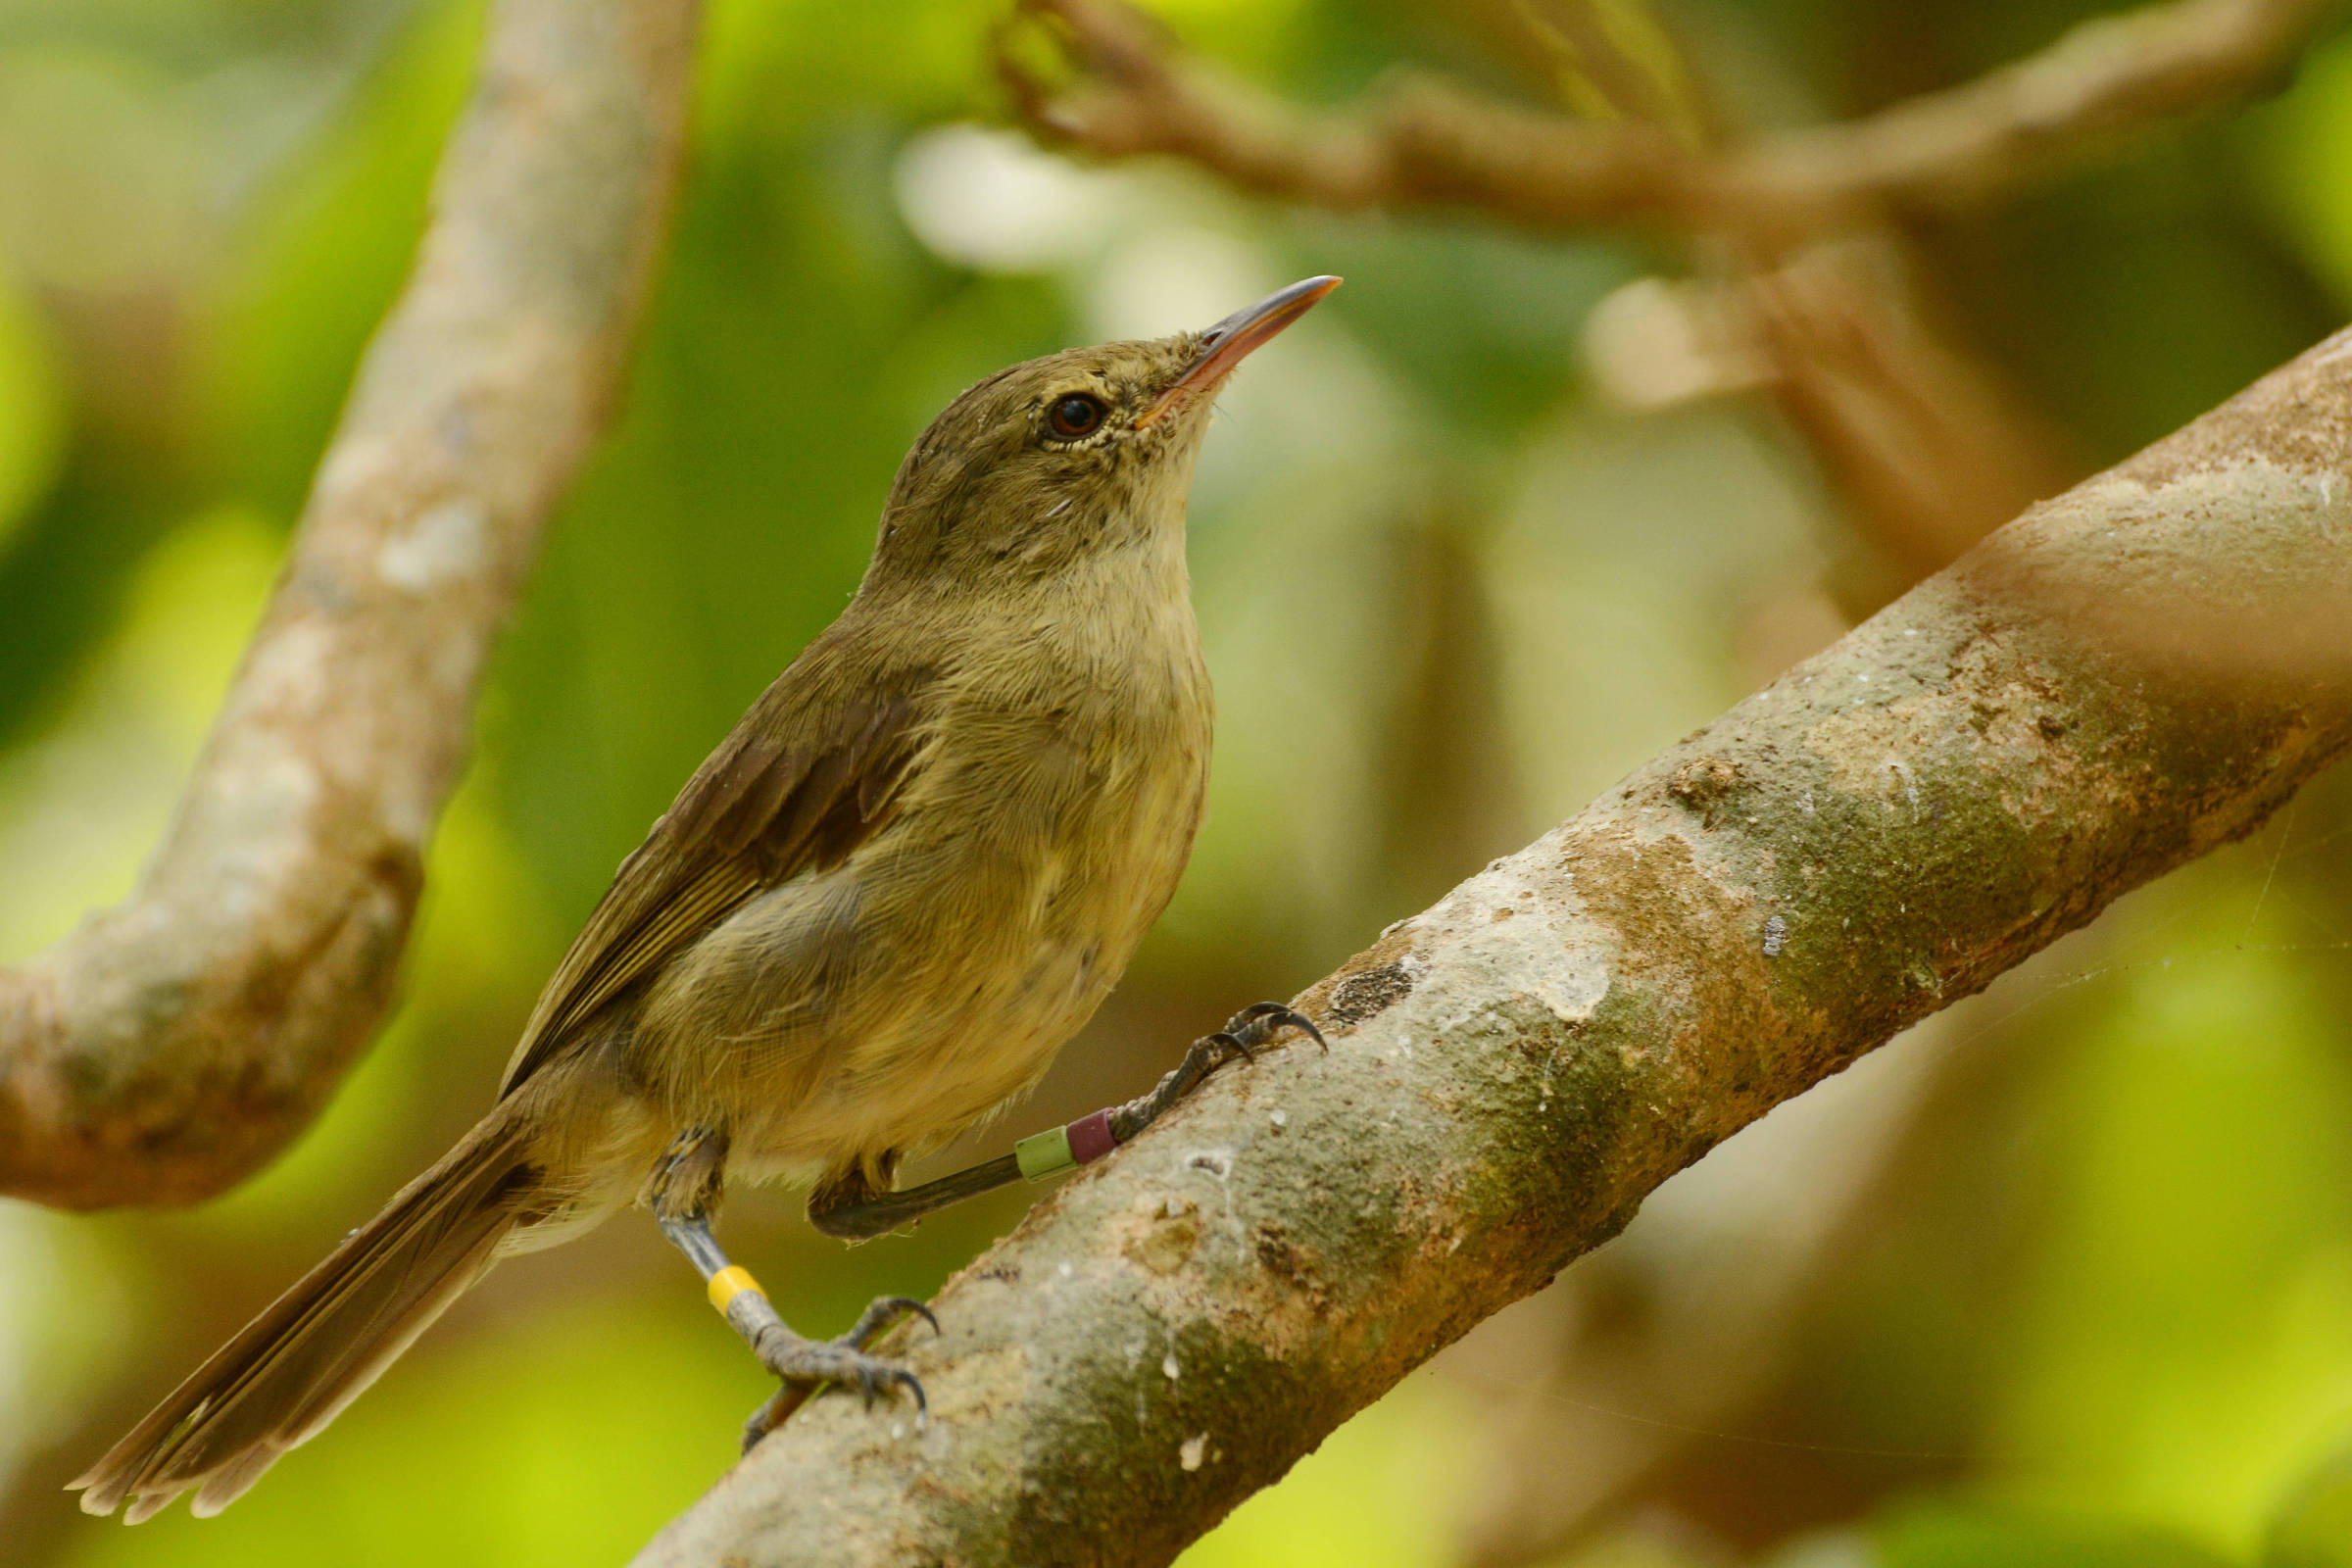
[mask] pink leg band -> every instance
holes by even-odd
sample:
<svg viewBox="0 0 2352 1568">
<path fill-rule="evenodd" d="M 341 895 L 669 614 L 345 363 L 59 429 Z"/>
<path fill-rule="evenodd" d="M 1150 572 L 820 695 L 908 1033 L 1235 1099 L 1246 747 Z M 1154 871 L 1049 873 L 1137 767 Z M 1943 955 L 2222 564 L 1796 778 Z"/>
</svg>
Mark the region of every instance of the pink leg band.
<svg viewBox="0 0 2352 1568">
<path fill-rule="evenodd" d="M 1078 1164 L 1083 1165 L 1099 1159 L 1111 1152 L 1115 1145 L 1109 1124 L 1109 1110 L 1105 1107 L 1067 1125 L 1066 1131 L 1072 1155 Z"/>
</svg>

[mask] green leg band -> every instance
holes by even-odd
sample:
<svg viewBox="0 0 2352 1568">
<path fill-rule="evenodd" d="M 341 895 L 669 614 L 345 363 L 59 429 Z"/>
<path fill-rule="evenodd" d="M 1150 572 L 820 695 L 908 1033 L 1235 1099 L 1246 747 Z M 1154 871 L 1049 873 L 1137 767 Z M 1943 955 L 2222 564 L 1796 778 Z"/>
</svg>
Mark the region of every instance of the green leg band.
<svg viewBox="0 0 2352 1568">
<path fill-rule="evenodd" d="M 1079 1163 L 1072 1150 L 1067 1127 L 1057 1127 L 1018 1141 L 1013 1148 L 1016 1161 L 1022 1177 L 1034 1182 L 1075 1167 Z"/>
</svg>

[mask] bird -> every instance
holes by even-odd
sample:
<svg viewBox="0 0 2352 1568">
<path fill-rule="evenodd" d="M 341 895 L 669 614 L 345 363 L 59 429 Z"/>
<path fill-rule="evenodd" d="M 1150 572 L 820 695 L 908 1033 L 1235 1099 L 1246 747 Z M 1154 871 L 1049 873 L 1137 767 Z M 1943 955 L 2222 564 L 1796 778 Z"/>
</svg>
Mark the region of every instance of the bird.
<svg viewBox="0 0 2352 1568">
<path fill-rule="evenodd" d="M 815 1228 L 852 1241 L 881 1234 L 975 1193 L 1102 1158 L 1223 1065 L 1314 1021 L 1279 1003 L 1247 1007 L 1138 1099 L 1018 1142 L 1009 1154 L 899 1192 L 897 1168 L 1017 1102 L 1099 1006 L 1174 892 L 1205 809 L 1213 705 L 1186 573 L 1185 510 L 1216 394 L 1241 362 L 1341 284 L 1320 275 L 1289 286 L 1202 330 L 1069 350 L 1004 368 L 959 394 L 915 441 L 888 491 L 869 566 L 846 608 L 756 701 L 624 861 L 536 1001 L 488 1113 L 450 1150 L 228 1342 L 76 1480 L 83 1510 L 143 1521 L 188 1491 L 198 1517 L 225 1508 L 287 1450 L 317 1435 L 497 1260 L 568 1239 L 638 1202 L 705 1278 L 710 1298 L 780 1386 L 745 1426 L 746 1449 L 813 1390 L 829 1384 L 928 1407 L 912 1372 L 865 1349 L 882 1330 L 929 1310 L 907 1297 L 881 1298 L 838 1340 L 803 1338 L 716 1241 L 710 1224 L 729 1183 L 807 1183 Z"/>
</svg>

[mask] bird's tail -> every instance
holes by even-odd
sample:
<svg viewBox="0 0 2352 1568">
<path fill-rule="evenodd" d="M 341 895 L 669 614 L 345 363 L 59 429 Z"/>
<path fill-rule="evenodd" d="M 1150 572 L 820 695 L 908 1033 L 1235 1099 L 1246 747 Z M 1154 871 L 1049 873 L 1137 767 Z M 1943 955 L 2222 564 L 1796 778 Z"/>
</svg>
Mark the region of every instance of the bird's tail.
<svg viewBox="0 0 2352 1568">
<path fill-rule="evenodd" d="M 527 1160 L 514 1101 L 510 1099 L 224 1346 L 74 1483 L 85 1511 L 104 1516 L 128 1498 L 127 1522 L 138 1523 L 192 1488 L 197 1516 L 214 1515 L 249 1488 L 279 1455 L 319 1432 L 489 1267 L 499 1242 L 544 1200 L 539 1174 Z"/>
</svg>

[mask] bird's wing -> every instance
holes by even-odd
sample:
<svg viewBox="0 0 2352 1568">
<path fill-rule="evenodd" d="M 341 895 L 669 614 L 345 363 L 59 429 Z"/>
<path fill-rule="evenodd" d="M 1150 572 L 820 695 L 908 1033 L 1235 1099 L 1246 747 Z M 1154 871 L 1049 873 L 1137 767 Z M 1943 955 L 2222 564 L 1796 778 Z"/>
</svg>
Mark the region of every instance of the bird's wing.
<svg viewBox="0 0 2352 1568">
<path fill-rule="evenodd" d="M 851 675 L 835 639 L 822 637 L 767 690 L 695 774 L 616 875 L 543 992 L 501 1084 L 502 1098 L 554 1056 L 577 1025 L 760 891 L 837 864 L 889 823 L 923 752 L 926 671 Z"/>
</svg>

